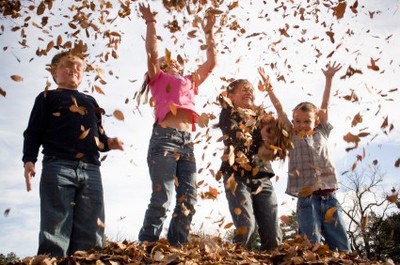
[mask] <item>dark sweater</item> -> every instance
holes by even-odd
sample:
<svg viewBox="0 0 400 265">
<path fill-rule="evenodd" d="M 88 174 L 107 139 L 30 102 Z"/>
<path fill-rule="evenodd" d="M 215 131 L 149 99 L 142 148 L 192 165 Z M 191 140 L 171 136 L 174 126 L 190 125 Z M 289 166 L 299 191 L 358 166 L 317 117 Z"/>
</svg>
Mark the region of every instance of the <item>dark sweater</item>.
<svg viewBox="0 0 400 265">
<path fill-rule="evenodd" d="M 23 163 L 30 161 L 36 163 L 40 146 L 42 145 L 43 149 L 42 153 L 46 156 L 56 157 L 62 159 L 87 162 L 100 165 L 99 156 L 99 151 L 108 151 L 107 137 L 102 127 L 101 117 L 104 112 L 98 105 L 95 99 L 91 96 L 80 92 L 76 90 L 58 89 L 39 93 L 36 99 L 32 110 L 27 128 L 24 132 Z"/>
<path fill-rule="evenodd" d="M 241 139 L 236 136 L 242 131 L 239 127 L 240 125 L 244 126 L 245 122 L 238 112 L 233 107 L 227 106 L 223 108 L 220 114 L 219 121 L 219 126 L 224 136 L 225 136 L 223 141 L 225 146 L 225 155 L 229 154 L 229 146 L 233 146 L 236 159 L 238 153 L 243 153 L 249 161 L 250 168 L 243 168 L 240 164 L 236 162 L 231 166 L 228 161 L 222 161 L 220 170 L 225 176 L 229 176 L 234 172 L 236 177 L 255 178 L 273 177 L 274 173 L 270 163 L 262 163 L 257 157 L 258 150 L 262 141 L 261 136 L 260 128 L 256 127 L 251 133 L 252 143 L 248 148 L 246 145 L 245 139 Z M 253 175 L 252 169 L 259 166 L 259 170 L 257 174 Z"/>
</svg>

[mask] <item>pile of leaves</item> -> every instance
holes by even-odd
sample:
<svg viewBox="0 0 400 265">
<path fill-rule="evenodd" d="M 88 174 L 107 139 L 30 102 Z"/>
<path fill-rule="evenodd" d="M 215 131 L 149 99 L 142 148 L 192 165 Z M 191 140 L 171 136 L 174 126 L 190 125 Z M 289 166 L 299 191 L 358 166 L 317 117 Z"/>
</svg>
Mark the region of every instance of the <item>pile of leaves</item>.
<svg viewBox="0 0 400 265">
<path fill-rule="evenodd" d="M 289 240 L 279 246 L 273 250 L 267 252 L 251 251 L 243 249 L 238 244 L 234 244 L 224 241 L 219 237 L 200 237 L 192 235 L 191 243 L 179 248 L 170 246 L 167 241 L 162 239 L 154 243 L 141 243 L 124 241 L 122 242 L 109 242 L 107 246 L 101 251 L 77 251 L 75 254 L 68 257 L 58 258 L 42 255 L 34 257 L 27 257 L 21 260 L 16 261 L 10 264 L 24 264 L 28 265 L 45 264 L 94 264 L 98 265 L 107 264 L 199 264 L 391 264 L 390 260 L 386 262 L 380 261 L 370 261 L 355 255 L 332 251 L 325 245 L 318 244 L 313 245 L 306 239 L 300 236 L 296 236 L 293 240 Z"/>
</svg>

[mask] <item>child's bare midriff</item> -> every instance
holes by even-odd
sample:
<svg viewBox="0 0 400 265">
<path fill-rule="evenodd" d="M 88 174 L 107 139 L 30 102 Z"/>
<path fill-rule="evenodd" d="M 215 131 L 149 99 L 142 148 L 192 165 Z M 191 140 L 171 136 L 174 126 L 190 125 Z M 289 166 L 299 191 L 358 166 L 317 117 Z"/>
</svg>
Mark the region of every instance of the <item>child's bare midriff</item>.
<svg viewBox="0 0 400 265">
<path fill-rule="evenodd" d="M 190 132 L 192 131 L 192 127 L 193 115 L 192 111 L 185 109 L 177 109 L 175 116 L 172 112 L 168 113 L 163 121 L 158 123 L 159 124 L 163 127 L 169 127 L 174 128 L 180 131 L 185 131 Z"/>
</svg>

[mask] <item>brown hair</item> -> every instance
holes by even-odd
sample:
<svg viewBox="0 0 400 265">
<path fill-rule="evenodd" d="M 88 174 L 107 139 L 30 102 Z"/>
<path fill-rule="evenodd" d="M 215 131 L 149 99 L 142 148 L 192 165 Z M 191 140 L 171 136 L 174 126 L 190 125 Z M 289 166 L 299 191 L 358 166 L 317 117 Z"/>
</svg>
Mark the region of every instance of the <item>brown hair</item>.
<svg viewBox="0 0 400 265">
<path fill-rule="evenodd" d="M 296 110 L 300 110 L 304 112 L 315 112 L 315 114 L 318 110 L 318 109 L 313 103 L 307 102 L 302 102 L 298 104 L 293 110 L 293 112 L 298 111 Z"/>
<path fill-rule="evenodd" d="M 236 89 L 240 87 L 240 85 L 251 85 L 249 86 L 253 87 L 251 83 L 246 79 L 236 79 L 228 85 L 226 89 L 228 94 L 234 93 L 236 90 Z"/>
</svg>

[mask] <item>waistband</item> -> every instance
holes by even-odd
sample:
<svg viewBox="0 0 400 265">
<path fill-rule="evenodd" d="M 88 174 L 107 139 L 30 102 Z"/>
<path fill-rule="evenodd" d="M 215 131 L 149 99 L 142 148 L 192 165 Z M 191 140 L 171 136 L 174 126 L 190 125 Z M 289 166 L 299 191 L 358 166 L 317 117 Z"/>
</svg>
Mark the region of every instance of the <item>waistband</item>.
<svg viewBox="0 0 400 265">
<path fill-rule="evenodd" d="M 313 192 L 313 195 L 321 196 L 325 196 L 330 195 L 334 193 L 335 193 L 335 189 L 326 189 L 322 190 L 317 190 Z"/>
<path fill-rule="evenodd" d="M 153 130 L 157 131 L 159 130 L 163 132 L 179 133 L 178 134 L 184 137 L 191 137 L 192 133 L 187 131 L 183 131 L 170 127 L 163 127 L 160 125 L 156 123 L 153 126 Z"/>
</svg>

